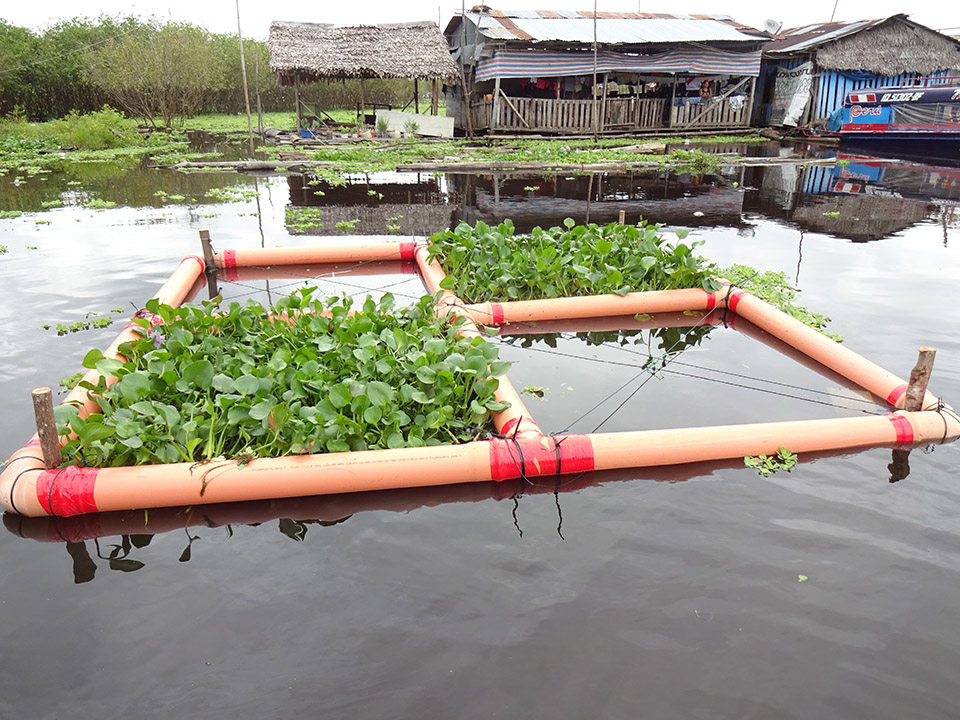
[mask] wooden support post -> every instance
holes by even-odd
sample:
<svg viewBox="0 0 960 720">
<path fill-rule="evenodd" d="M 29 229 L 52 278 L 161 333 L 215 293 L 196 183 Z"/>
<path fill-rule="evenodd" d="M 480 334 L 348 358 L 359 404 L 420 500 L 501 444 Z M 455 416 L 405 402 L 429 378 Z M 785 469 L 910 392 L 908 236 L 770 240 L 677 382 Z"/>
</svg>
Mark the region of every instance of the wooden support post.
<svg viewBox="0 0 960 720">
<path fill-rule="evenodd" d="M 295 101 L 295 107 L 297 131 L 298 138 L 300 134 L 300 128 L 302 127 L 301 106 L 301 96 L 299 76 L 295 74 L 294 77 Z"/>
<path fill-rule="evenodd" d="M 936 353 L 935 348 L 920 347 L 917 363 L 911 373 L 905 399 L 905 411 L 918 411 L 922 410 L 923 401 L 931 373 Z"/>
<path fill-rule="evenodd" d="M 618 223 L 621 225 L 625 225 L 625 214 L 626 214 L 624 210 L 620 210 L 619 213 Z"/>
<path fill-rule="evenodd" d="M 419 88 L 418 81 L 415 77 L 414 82 L 414 99 L 415 113 L 419 114 Z"/>
<path fill-rule="evenodd" d="M 62 458 L 59 440 L 57 433 L 53 409 L 51 388 L 47 387 L 41 387 L 32 391 L 32 399 L 37 429 L 40 441 L 44 464 L 47 469 L 58 468 L 62 462 Z"/>
<path fill-rule="evenodd" d="M 490 131 L 492 132 L 499 128 L 500 124 L 500 97 L 501 93 L 500 84 L 500 77 L 496 76 L 494 84 L 495 84 L 493 100 L 492 115 L 490 125 Z"/>
<path fill-rule="evenodd" d="M 608 89 L 608 83 L 609 73 L 605 72 L 603 76 L 603 88 L 604 92 L 601 104 L 599 127 L 600 133 L 604 132 L 606 123 L 606 113 Z"/>
<path fill-rule="evenodd" d="M 433 79 L 431 94 L 432 95 L 431 106 L 431 115 L 437 116 L 439 112 L 439 104 L 440 84 L 438 79 Z"/>
<path fill-rule="evenodd" d="M 359 124 L 362 128 L 365 124 L 366 120 L 365 115 L 365 108 L 364 85 L 364 78 L 360 77 L 360 115 Z"/>
</svg>

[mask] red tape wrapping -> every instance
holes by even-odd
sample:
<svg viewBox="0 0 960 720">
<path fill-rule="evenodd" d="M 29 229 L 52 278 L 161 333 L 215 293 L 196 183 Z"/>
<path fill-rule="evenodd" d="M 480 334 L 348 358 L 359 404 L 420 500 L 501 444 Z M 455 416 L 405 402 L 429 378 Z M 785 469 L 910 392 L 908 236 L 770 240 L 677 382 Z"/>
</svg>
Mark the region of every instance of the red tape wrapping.
<svg viewBox="0 0 960 720">
<path fill-rule="evenodd" d="M 236 267 L 236 250 L 224 250 L 222 254 L 224 268 L 232 268 Z"/>
<path fill-rule="evenodd" d="M 41 446 L 41 442 L 38 438 L 34 438 L 29 441 L 24 447 L 39 447 Z"/>
<path fill-rule="evenodd" d="M 70 466 L 65 468 L 43 471 L 38 478 L 36 487 L 38 500 L 46 513 L 52 515 L 65 517 L 98 511 L 94 496 L 95 483 L 99 468 L 81 468 Z"/>
<path fill-rule="evenodd" d="M 707 298 L 705 310 L 710 311 L 716 307 L 716 293 L 709 293 Z"/>
<path fill-rule="evenodd" d="M 901 415 L 892 413 L 886 415 L 893 425 L 896 431 L 896 440 L 897 444 L 909 444 L 913 442 L 915 437 L 913 427 L 909 420 L 905 417 Z"/>
<path fill-rule="evenodd" d="M 561 435 L 557 436 L 535 435 L 524 435 L 511 439 L 494 438 L 490 442 L 490 463 L 491 479 L 499 482 L 522 477 L 535 477 L 582 472 L 593 470 L 595 465 L 593 447 L 589 437 L 585 435 Z"/>
<path fill-rule="evenodd" d="M 749 295 L 746 292 L 735 288 L 729 295 L 727 302 L 727 306 L 731 311 L 736 312 L 736 308 L 743 297 Z"/>
<path fill-rule="evenodd" d="M 415 243 L 411 241 L 405 241 L 400 243 L 400 259 L 403 261 L 410 261 L 414 260 Z"/>
<path fill-rule="evenodd" d="M 201 274 L 205 272 L 205 264 L 202 258 L 196 255 L 191 255 L 184 257 L 180 264 L 189 260 L 195 260 L 200 266 L 201 270 Z"/>
<path fill-rule="evenodd" d="M 520 418 L 514 418 L 507 421 L 500 429 L 500 434 L 505 435 L 509 435 L 520 422 Z"/>
<path fill-rule="evenodd" d="M 502 303 L 492 302 L 490 303 L 491 313 L 491 324 L 496 325 L 502 324 L 504 320 L 504 313 Z"/>
<path fill-rule="evenodd" d="M 908 388 L 908 384 L 905 383 L 895 388 L 886 398 L 889 405 L 893 407 L 897 407 L 897 403 L 905 394 Z"/>
</svg>

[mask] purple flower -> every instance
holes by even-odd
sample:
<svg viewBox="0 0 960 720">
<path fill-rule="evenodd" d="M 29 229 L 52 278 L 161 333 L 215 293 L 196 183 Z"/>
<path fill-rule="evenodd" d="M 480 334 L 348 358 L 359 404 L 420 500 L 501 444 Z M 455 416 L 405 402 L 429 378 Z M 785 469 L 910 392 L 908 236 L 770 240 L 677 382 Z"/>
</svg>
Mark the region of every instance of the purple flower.
<svg viewBox="0 0 960 720">
<path fill-rule="evenodd" d="M 159 348 L 164 341 L 164 337 L 162 333 L 159 329 L 153 329 L 148 333 L 148 337 L 153 340 L 155 348 Z"/>
</svg>

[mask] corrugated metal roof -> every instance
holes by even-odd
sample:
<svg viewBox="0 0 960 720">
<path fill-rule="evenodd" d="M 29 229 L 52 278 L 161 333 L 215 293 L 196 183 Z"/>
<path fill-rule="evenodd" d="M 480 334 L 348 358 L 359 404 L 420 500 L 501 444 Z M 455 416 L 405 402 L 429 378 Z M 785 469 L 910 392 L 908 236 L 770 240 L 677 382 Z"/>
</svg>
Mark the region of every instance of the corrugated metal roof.
<svg viewBox="0 0 960 720">
<path fill-rule="evenodd" d="M 623 13 L 598 13 L 596 24 L 597 42 L 607 45 L 630 45 L 662 43 L 724 41 L 743 42 L 756 42 L 760 36 L 759 31 L 753 30 L 754 34 L 748 34 L 740 30 L 752 30 L 736 23 L 726 16 L 705 16 Z M 507 13 L 494 10 L 485 14 L 467 13 L 488 40 L 543 42 L 560 42 L 591 44 L 594 38 L 594 22 L 592 12 L 554 11 L 523 11 Z"/>
<path fill-rule="evenodd" d="M 876 19 L 851 22 L 833 22 L 813 24 L 781 31 L 763 50 L 764 54 L 792 54 L 801 52 L 877 26 L 894 18 L 906 18 L 906 15 L 896 15 L 889 18 Z"/>
</svg>

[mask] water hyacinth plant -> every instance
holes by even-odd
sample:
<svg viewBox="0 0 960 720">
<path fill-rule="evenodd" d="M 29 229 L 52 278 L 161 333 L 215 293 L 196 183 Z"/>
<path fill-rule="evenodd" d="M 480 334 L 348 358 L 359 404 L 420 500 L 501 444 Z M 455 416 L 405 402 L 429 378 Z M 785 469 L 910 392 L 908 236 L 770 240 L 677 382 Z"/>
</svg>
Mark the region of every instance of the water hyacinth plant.
<svg viewBox="0 0 960 720">
<path fill-rule="evenodd" d="M 103 413 L 81 418 L 76 407 L 62 404 L 56 411 L 59 435 L 76 434 L 64 447 L 66 457 L 97 467 L 238 458 L 419 446 L 469 441 L 491 428 L 489 413 L 508 407 L 493 396 L 509 363 L 498 360 L 498 348 L 479 338 L 463 338 L 456 334 L 462 322 L 436 319 L 434 299 L 427 295 L 411 307 L 396 309 L 391 294 L 376 302 L 369 298 L 355 309 L 350 297 L 315 299 L 308 287 L 279 300 L 273 310 L 254 303 L 232 303 L 221 312 L 214 301 L 174 308 L 151 301 L 146 308 L 161 320 L 158 325 L 141 318 L 143 338 L 119 347 L 127 361 L 105 358 L 99 350 L 89 351 L 83 365 L 119 380 L 108 387 L 105 379 L 82 386 L 96 394 Z"/>
<path fill-rule="evenodd" d="M 621 295 L 635 291 L 701 287 L 710 293 L 720 289 L 717 266 L 692 252 L 702 241 L 684 244 L 688 230 L 676 229 L 679 242 L 670 245 L 660 233 L 661 226 L 651 224 L 623 225 L 612 223 L 605 226 L 578 225 L 569 217 L 562 226 L 549 229 L 534 228 L 529 235 L 516 235 L 513 223 L 507 219 L 495 228 L 479 221 L 474 228 L 463 222 L 454 230 L 437 233 L 430 238 L 430 255 L 437 258 L 447 275 L 440 286 L 452 290 L 466 302 L 522 300 L 615 293 Z"/>
</svg>

